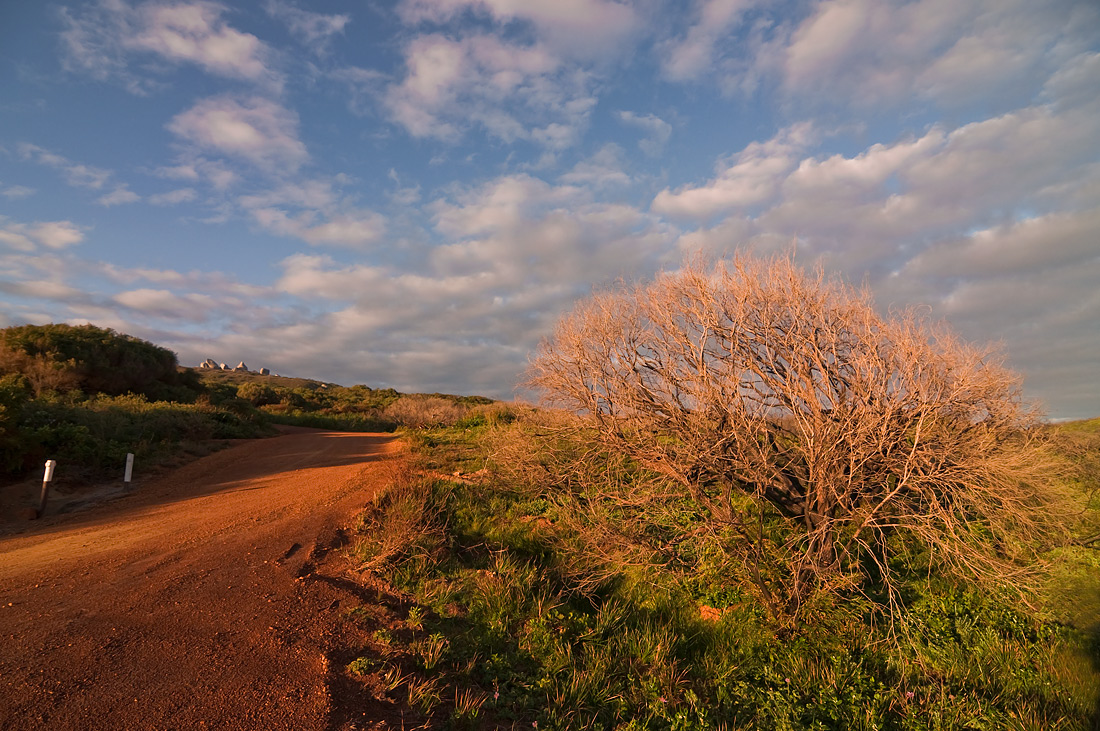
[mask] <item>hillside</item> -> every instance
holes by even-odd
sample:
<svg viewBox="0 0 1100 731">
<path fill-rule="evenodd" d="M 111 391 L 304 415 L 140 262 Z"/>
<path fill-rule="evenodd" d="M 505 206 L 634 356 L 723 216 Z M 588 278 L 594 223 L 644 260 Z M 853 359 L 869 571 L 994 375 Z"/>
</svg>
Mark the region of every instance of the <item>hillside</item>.
<svg viewBox="0 0 1100 731">
<path fill-rule="evenodd" d="M 117 478 L 130 452 L 143 470 L 176 463 L 224 446 L 225 440 L 273 435 L 276 424 L 366 432 L 391 431 L 403 426 L 416 428 L 456 422 L 493 401 L 487 398 L 438 394 L 403 394 L 391 388 L 375 389 L 362 385 L 348 387 L 316 380 L 250 372 L 180 367 L 174 352 L 138 338 L 90 325 L 56 325 L 10 327 L 0 330 L 0 486 L 0 518 L 24 511 L 47 458 L 58 462 L 54 487 L 63 493 Z"/>
</svg>

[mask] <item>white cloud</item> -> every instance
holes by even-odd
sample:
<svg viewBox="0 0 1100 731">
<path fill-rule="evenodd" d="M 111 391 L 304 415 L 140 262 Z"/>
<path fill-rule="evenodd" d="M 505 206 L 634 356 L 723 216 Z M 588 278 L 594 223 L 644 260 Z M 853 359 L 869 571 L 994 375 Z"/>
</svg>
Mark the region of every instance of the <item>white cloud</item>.
<svg viewBox="0 0 1100 731">
<path fill-rule="evenodd" d="M 253 35 L 237 31 L 224 23 L 221 17 L 226 8 L 213 3 L 198 2 L 189 4 L 166 4 L 148 3 L 137 8 L 142 25 L 137 34 L 125 41 L 129 46 L 154 52 L 170 60 L 192 62 L 217 75 L 257 80 L 262 80 L 270 74 L 263 58 L 269 54 L 264 45 Z"/>
<path fill-rule="evenodd" d="M 880 1 L 874 0 L 828 0 L 819 4 L 787 40 L 780 38 L 782 82 L 790 93 L 833 103 L 870 105 L 911 100 L 915 94 L 952 106 L 967 105 L 980 98 L 984 105 L 1026 103 L 1067 59 L 1091 45 L 1100 29 L 1100 10 L 1068 0 L 1034 4 L 1025 0 L 983 0 L 961 3 L 950 0 Z"/>
<path fill-rule="evenodd" d="M 1100 122 L 1095 109 L 1084 108 L 1059 114 L 1046 107 L 1029 107 L 958 128 L 948 135 L 941 150 L 913 159 L 901 173 L 902 182 L 912 190 L 913 199 L 921 206 L 923 215 L 938 218 L 967 215 L 969 211 L 1009 206 L 1044 205 L 1044 188 L 1083 180 L 1097 158 L 1096 142 L 1100 137 Z"/>
<path fill-rule="evenodd" d="M 1080 54 L 1069 61 L 1048 79 L 1043 89 L 1043 96 L 1064 108 L 1092 104 L 1100 97 L 1100 53 L 1088 52 Z"/>
<path fill-rule="evenodd" d="M 69 251 L 55 253 L 45 250 L 24 254 L 0 255 L 0 291 L 11 296 L 11 314 L 20 322 L 37 321 L 91 322 L 144 338 L 173 349 L 177 342 L 197 345 L 196 352 L 204 353 L 195 363 L 209 356 L 202 344 L 226 332 L 261 330 L 298 318 L 297 303 L 289 303 L 271 287 L 244 283 L 234 276 L 215 271 L 181 271 L 122 267 L 110 263 L 79 258 Z"/>
<path fill-rule="evenodd" d="M 321 221 L 313 211 L 305 211 L 292 216 L 284 210 L 275 208 L 256 208 L 250 211 L 254 219 L 264 228 L 280 235 L 296 237 L 312 245 L 332 245 L 351 248 L 359 248 L 376 242 L 386 231 L 386 218 L 372 211 L 362 210 L 335 214 Z"/>
<path fill-rule="evenodd" d="M 880 306 L 929 305 L 935 317 L 945 317 L 970 340 L 1004 339 L 1012 366 L 1026 374 L 1030 394 L 1044 398 L 1058 416 L 1087 416 L 1066 392 L 1096 399 L 1095 376 L 1082 364 L 1100 360 L 1100 299 L 1094 284 L 1100 265 L 1098 194 L 1100 190 L 1100 116 L 1095 99 L 1066 91 L 1066 103 L 1024 107 L 949 130 L 935 125 L 918 135 L 870 145 L 854 154 L 814 155 L 814 144 L 793 144 L 781 134 L 766 143 L 754 143 L 731 157 L 708 184 L 659 193 L 651 208 L 709 226 L 682 233 L 677 242 L 682 251 L 703 249 L 718 257 L 744 245 L 765 251 L 789 249 L 796 240 L 798 256 L 808 263 L 816 260 L 856 281 L 866 281 L 875 289 Z"/>
<path fill-rule="evenodd" d="M 641 19 L 630 5 L 610 0 L 558 0 L 554 2 L 528 2 L 524 0 L 404 0 L 397 10 L 405 22 L 412 24 L 430 22 L 439 24 L 454 20 L 463 13 L 469 11 L 486 15 L 501 24 L 520 22 L 529 24 L 539 39 L 551 46 L 556 54 L 588 58 L 604 56 L 614 52 L 641 30 Z"/>
<path fill-rule="evenodd" d="M 377 241 L 386 232 L 386 220 L 384 216 L 370 211 L 360 211 L 352 213 L 339 214 L 326 221 L 307 228 L 298 235 L 312 245 L 332 244 L 340 246 L 357 247 Z"/>
<path fill-rule="evenodd" d="M 98 198 L 96 202 L 100 205 L 109 207 L 111 206 L 132 203 L 141 200 L 140 196 L 132 191 L 125 185 L 118 185 L 114 190 Z"/>
<path fill-rule="evenodd" d="M 1024 374 L 1028 397 L 1039 399 L 1053 415 L 1068 418 L 1094 418 L 1100 383 L 1095 376 L 1095 364 L 1100 361 L 1100 292 L 1094 284 L 1100 277 L 1100 257 L 1081 255 L 1071 216 L 1058 216 L 1051 219 L 1006 226 L 1002 231 L 987 231 L 959 246 L 960 268 L 957 276 L 951 264 L 948 248 L 942 248 L 879 285 L 878 289 L 896 302 L 918 302 L 932 307 L 933 315 L 946 317 L 965 339 L 980 341 L 998 340 L 1005 344 L 1010 366 Z M 1041 230 L 1046 234 L 1042 241 L 1026 241 Z M 1046 262 L 1042 252 L 1050 251 L 1052 261 Z M 1006 267 L 999 262 L 1002 255 L 1010 261 Z M 975 270 L 981 274 L 975 279 L 968 275 Z M 1084 216 L 1095 219 L 1095 212 Z"/>
<path fill-rule="evenodd" d="M 339 201 L 339 195 L 329 180 L 312 179 L 281 185 L 277 188 L 240 197 L 238 201 L 244 208 L 249 209 L 276 206 L 290 206 L 298 208 L 321 209 L 330 209 Z"/>
<path fill-rule="evenodd" d="M 178 164 L 158 167 L 153 170 L 153 174 L 160 178 L 193 182 L 203 181 L 220 191 L 225 190 L 240 180 L 240 176 L 221 161 L 207 159 L 193 153 L 181 155 L 178 159 Z"/>
<path fill-rule="evenodd" d="M 96 5 L 85 6 L 83 15 L 76 15 L 68 8 L 62 7 L 58 12 L 66 28 L 61 34 L 63 68 L 71 72 L 82 72 L 99 81 L 114 79 L 122 83 L 133 94 L 145 94 L 155 87 L 154 83 L 131 72 L 126 61 L 123 38 L 133 32 L 127 17 L 133 12 L 127 5 L 117 2 L 102 2 Z"/>
<path fill-rule="evenodd" d="M 25 231 L 20 224 L 9 224 L 5 225 L 0 219 L 0 242 L 9 248 L 17 251 L 28 252 L 35 250 L 35 243 L 26 235 Z"/>
<path fill-rule="evenodd" d="M 1100 257 L 1100 207 L 1083 211 L 1062 211 L 979 230 L 960 240 L 941 241 L 916 256 L 906 264 L 904 271 L 907 275 L 978 279 L 1010 275 L 1029 276 L 1051 269 L 1068 266 L 1087 265 L 1089 261 Z"/>
<path fill-rule="evenodd" d="M 392 84 L 384 91 L 383 102 L 391 117 L 414 136 L 454 140 L 472 126 L 480 127 L 489 135 L 507 143 L 519 140 L 532 140 L 551 149 L 561 149 L 574 143 L 595 103 L 590 91 L 591 75 L 579 69 L 565 67 L 559 58 L 540 45 L 520 46 L 486 35 L 454 40 L 438 34 L 415 37 L 405 48 L 405 77 L 398 83 Z"/>
<path fill-rule="evenodd" d="M 274 17 L 282 20 L 296 37 L 316 53 L 325 53 L 329 44 L 333 37 L 343 33 L 345 27 L 351 20 L 350 16 L 345 14 L 328 15 L 301 9 L 286 0 L 269 0 L 265 5 L 266 11 Z"/>
<path fill-rule="evenodd" d="M 51 221 L 26 224 L 11 221 L 0 215 L 0 242 L 15 250 L 27 252 L 34 251 L 39 245 L 51 249 L 64 249 L 80 243 L 84 237 L 83 229 L 70 221 Z"/>
<path fill-rule="evenodd" d="M 198 181 L 200 176 L 195 164 L 191 163 L 189 164 L 181 164 L 173 166 L 163 166 L 156 169 L 155 174 L 163 178 L 194 181 Z"/>
<path fill-rule="evenodd" d="M 182 188 L 162 193 L 149 196 L 148 201 L 154 205 L 175 205 L 181 203 L 193 201 L 197 198 L 197 194 L 195 190 L 191 188 Z"/>
<path fill-rule="evenodd" d="M 814 131 L 809 123 L 801 123 L 782 129 L 772 140 L 751 143 L 729 161 L 719 167 L 718 176 L 703 186 L 685 186 L 674 192 L 666 189 L 657 194 L 652 203 L 653 210 L 659 213 L 702 221 L 724 212 L 756 206 L 769 201 L 775 196 L 781 183 L 793 169 L 814 139 Z"/>
<path fill-rule="evenodd" d="M 156 84 L 135 72 L 127 59 L 130 54 L 147 53 L 176 64 L 192 63 L 215 75 L 252 81 L 279 88 L 282 82 L 280 75 L 272 69 L 273 52 L 254 35 L 236 30 L 222 19 L 228 8 L 215 2 L 147 2 L 133 7 L 122 0 L 103 0 L 85 7 L 78 14 L 68 9 L 61 10 L 66 29 L 62 34 L 65 66 L 71 70 L 80 70 L 100 80 L 119 79 L 133 93 L 147 93 Z"/>
<path fill-rule="evenodd" d="M 419 202 L 421 198 L 421 189 L 419 184 L 415 185 L 403 186 L 401 177 L 397 172 L 395 168 L 390 168 L 388 175 L 389 179 L 395 184 L 396 189 L 388 193 L 389 199 L 398 206 L 411 206 Z"/>
<path fill-rule="evenodd" d="M 877 266 L 892 266 L 930 243 L 945 238 L 957 240 L 961 232 L 995 226 L 1011 211 L 1051 212 L 1073 200 L 1077 192 L 1098 189 L 1100 174 L 1096 161 L 1096 140 L 1100 138 L 1100 118 L 1089 108 L 1056 113 L 1050 107 L 1030 107 L 947 131 L 934 126 L 919 137 L 904 138 L 890 144 L 877 143 L 854 155 L 811 156 L 812 128 L 795 125 L 765 143 L 752 143 L 719 167 L 718 176 L 704 185 L 659 192 L 652 203 L 653 211 L 699 223 L 719 225 L 746 238 L 772 237 L 788 241 L 797 237 L 811 251 L 838 257 L 833 265 L 848 269 L 858 278 Z M 688 236 L 714 242 L 714 229 Z M 1088 195 L 1077 196 L 1087 206 Z"/>
<path fill-rule="evenodd" d="M 33 195 L 36 191 L 35 189 L 19 185 L 10 186 L 0 191 L 2 195 L 10 200 L 24 198 Z"/>
<path fill-rule="evenodd" d="M 169 131 L 204 149 L 247 160 L 268 171 L 297 169 L 309 157 L 305 146 L 298 138 L 298 120 L 296 114 L 273 101 L 261 97 L 235 98 L 228 96 L 217 96 L 200 101 L 190 109 L 177 115 L 168 125 Z"/>
<path fill-rule="evenodd" d="M 604 188 L 628 185 L 633 182 L 631 178 L 624 170 L 625 165 L 623 150 L 612 142 L 600 148 L 594 155 L 577 163 L 571 171 L 558 177 L 561 182 L 571 185 L 585 185 L 597 188 Z"/>
<path fill-rule="evenodd" d="M 352 248 L 360 248 L 378 241 L 387 231 L 387 219 L 379 213 L 357 206 L 353 199 L 341 195 L 328 180 L 306 180 L 296 183 L 289 183 L 265 192 L 239 197 L 238 202 L 261 227 L 278 235 L 296 237 L 314 246 L 331 245 Z"/>
<path fill-rule="evenodd" d="M 675 81 L 695 79 L 712 70 L 720 51 L 715 47 L 729 37 L 732 31 L 742 22 L 745 12 L 757 4 L 757 0 L 700 0 L 695 3 L 694 21 L 682 38 L 664 44 L 661 49 L 663 74 L 668 78 Z"/>
<path fill-rule="evenodd" d="M 53 280 L 44 279 L 42 280 L 27 280 L 15 282 L 0 281 L 0 291 L 8 294 L 26 298 L 52 300 L 60 302 L 79 302 L 87 299 L 86 294 L 80 290 L 60 282 Z"/>
<path fill-rule="evenodd" d="M 218 161 L 212 161 L 202 160 L 199 164 L 199 171 L 216 190 L 225 190 L 238 181 L 240 177 L 237 173 L 224 164 Z"/>
<path fill-rule="evenodd" d="M 259 300 L 270 295 L 270 288 L 241 282 L 232 275 L 216 271 L 203 271 L 195 270 L 184 272 L 168 269 L 153 269 L 141 267 L 123 267 L 107 262 L 85 263 L 86 270 L 112 283 L 124 285 L 128 287 L 141 283 L 157 284 L 160 290 L 166 287 L 209 295 L 218 300 L 238 302 L 242 299 Z"/>
<path fill-rule="evenodd" d="M 435 226 L 442 233 L 450 237 L 462 238 L 481 234 L 494 229 L 520 227 L 534 216 L 548 209 L 579 202 L 583 193 L 580 189 L 569 186 L 554 187 L 539 179 L 527 175 L 504 176 L 481 186 L 462 191 L 455 196 L 455 202 L 440 200 L 433 204 Z"/>
<path fill-rule="evenodd" d="M 113 302 L 123 307 L 138 311 L 144 315 L 193 322 L 202 322 L 208 318 L 211 312 L 228 304 L 224 299 L 217 299 L 207 294 L 196 293 L 178 294 L 162 289 L 143 288 L 121 292 L 111 298 Z"/>
<path fill-rule="evenodd" d="M 97 190 L 102 188 L 109 182 L 113 175 L 111 171 L 100 168 L 72 162 L 67 158 L 35 145 L 27 143 L 23 143 L 18 146 L 19 155 L 25 160 L 32 160 L 38 163 L 61 171 L 70 185 Z"/>
<path fill-rule="evenodd" d="M 438 200 L 433 206 L 436 231 L 456 242 L 435 248 L 431 258 L 438 271 L 453 274 L 492 273 L 519 288 L 528 288 L 537 282 L 546 287 L 586 288 L 591 282 L 651 269 L 672 239 L 669 229 L 656 218 L 631 206 L 605 203 L 594 200 L 590 191 L 571 185 L 552 186 L 528 175 L 505 176 L 474 187 L 453 192 L 449 200 Z"/>
<path fill-rule="evenodd" d="M 640 128 L 646 132 L 646 136 L 638 144 L 639 148 L 648 155 L 656 157 L 662 153 L 672 131 L 671 125 L 653 114 L 642 115 L 629 111 L 619 111 L 619 118 L 626 124 Z"/>
</svg>

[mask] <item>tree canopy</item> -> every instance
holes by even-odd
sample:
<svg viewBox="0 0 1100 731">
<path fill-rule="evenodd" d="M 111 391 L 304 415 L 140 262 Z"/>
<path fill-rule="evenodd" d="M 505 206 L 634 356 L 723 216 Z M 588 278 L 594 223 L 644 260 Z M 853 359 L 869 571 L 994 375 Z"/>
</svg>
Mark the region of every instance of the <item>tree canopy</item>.
<svg viewBox="0 0 1100 731">
<path fill-rule="evenodd" d="M 180 383 L 176 355 L 171 351 L 141 339 L 92 325 L 47 324 L 15 326 L 0 330 L 0 375 L 17 373 L 26 377 L 36 392 L 47 390 L 63 391 L 77 389 L 90 393 L 117 395 L 130 392 L 152 395 L 159 389 Z"/>
</svg>

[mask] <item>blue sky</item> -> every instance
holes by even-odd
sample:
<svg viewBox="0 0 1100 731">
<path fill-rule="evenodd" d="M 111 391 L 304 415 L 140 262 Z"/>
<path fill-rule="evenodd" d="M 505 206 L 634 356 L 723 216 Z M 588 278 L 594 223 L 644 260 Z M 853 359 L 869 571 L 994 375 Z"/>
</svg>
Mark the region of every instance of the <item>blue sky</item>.
<svg viewBox="0 0 1100 731">
<path fill-rule="evenodd" d="M 342 383 L 510 397 L 533 348 L 577 298 L 618 279 L 647 278 L 697 252 L 719 257 L 745 247 L 764 253 L 797 247 L 798 260 L 870 286 L 882 311 L 920 304 L 971 340 L 1002 342 L 1010 365 L 1025 375 L 1025 392 L 1056 418 L 1100 416 L 1100 6 L 1091 1 L 947 0 L 872 1 L 470 0 L 193 2 L 92 0 L 0 4 L 0 325 L 64 321 L 113 327 L 174 349 L 185 365 L 213 359 Z"/>
</svg>

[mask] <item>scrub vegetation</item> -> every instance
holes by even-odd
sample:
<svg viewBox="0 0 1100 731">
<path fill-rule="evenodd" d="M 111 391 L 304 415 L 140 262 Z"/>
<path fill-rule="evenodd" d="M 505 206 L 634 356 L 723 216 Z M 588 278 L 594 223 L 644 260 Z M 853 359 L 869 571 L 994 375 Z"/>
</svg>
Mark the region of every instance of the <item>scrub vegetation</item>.
<svg viewBox="0 0 1100 731">
<path fill-rule="evenodd" d="M 91 325 L 38 325 L 0 329 L 0 480 L 15 481 L 39 474 L 46 458 L 58 461 L 57 482 L 70 485 L 117 477 L 131 452 L 143 467 L 176 461 L 181 454 L 206 452 L 222 440 L 273 435 L 275 423 L 352 431 L 392 431 L 400 426 L 418 427 L 453 423 L 477 405 L 491 402 L 487 398 L 402 394 L 394 390 L 357 386 L 347 387 L 306 379 L 261 375 L 247 372 L 205 371 L 180 367 L 172 351 L 134 337 Z"/>
<path fill-rule="evenodd" d="M 1095 729 L 1100 698 L 1100 558 L 1094 548 L 1100 520 L 1094 499 L 1100 473 L 1100 421 L 1044 428 L 1053 453 L 1075 464 L 1062 478 L 1081 508 L 1066 542 L 1036 553 L 1048 569 L 1024 597 L 1015 586 L 969 580 L 913 536 L 898 532 L 884 549 L 893 566 L 892 593 L 882 590 L 873 571 L 859 583 L 817 592 L 792 614 L 776 612 L 760 598 L 760 582 L 730 545 L 735 535 L 707 526 L 707 504 L 634 459 L 607 451 L 593 432 L 575 432 L 572 416 L 494 406 L 461 425 L 410 432 L 415 469 L 404 469 L 361 515 L 352 556 L 366 580 L 385 584 L 405 602 L 363 614 L 360 621 L 384 631 L 384 639 L 362 647 L 352 670 L 394 704 L 406 707 L 409 722 L 437 728 L 669 729 Z M 762 523 L 763 540 L 780 547 L 798 539 L 799 530 L 778 516 Z"/>
<path fill-rule="evenodd" d="M 387 640 L 363 648 L 354 668 L 428 727 L 534 727 L 545 729 L 1094 729 L 1100 700 L 1098 514 L 1094 500 L 1100 468 L 1100 422 L 1045 426 L 1020 398 L 1018 378 L 1000 366 L 994 352 L 972 347 L 910 312 L 879 319 L 866 294 L 799 270 L 783 258 L 690 266 L 653 284 L 597 295 L 568 315 L 531 364 L 531 383 L 548 395 L 548 409 L 486 408 L 459 425 L 411 434 L 419 470 L 405 469 L 362 515 L 353 556 L 363 571 L 407 598 L 403 616 L 364 618 L 387 630 Z"/>
</svg>

